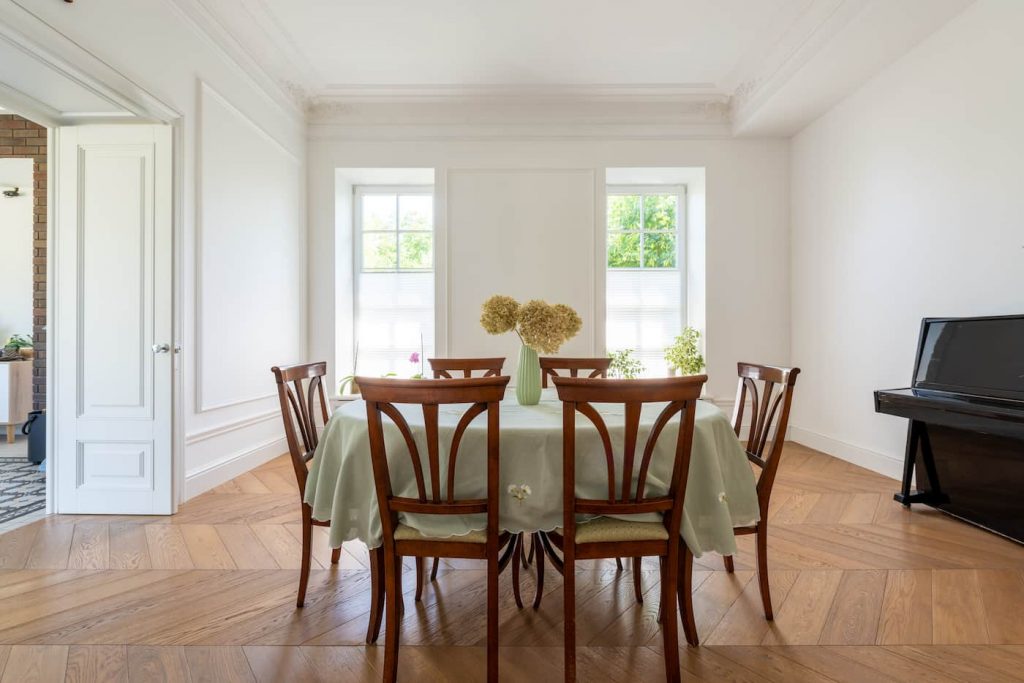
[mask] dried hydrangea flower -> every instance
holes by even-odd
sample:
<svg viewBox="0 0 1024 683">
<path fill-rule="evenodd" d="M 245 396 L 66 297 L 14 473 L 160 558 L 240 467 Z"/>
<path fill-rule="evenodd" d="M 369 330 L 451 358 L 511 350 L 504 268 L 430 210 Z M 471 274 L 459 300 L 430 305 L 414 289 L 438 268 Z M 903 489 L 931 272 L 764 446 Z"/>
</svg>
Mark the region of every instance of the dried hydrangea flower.
<svg viewBox="0 0 1024 683">
<path fill-rule="evenodd" d="M 485 331 L 493 335 L 505 333 L 514 330 L 517 324 L 520 308 L 519 303 L 511 297 L 502 295 L 494 295 L 484 302 L 480 322 Z"/>
</svg>

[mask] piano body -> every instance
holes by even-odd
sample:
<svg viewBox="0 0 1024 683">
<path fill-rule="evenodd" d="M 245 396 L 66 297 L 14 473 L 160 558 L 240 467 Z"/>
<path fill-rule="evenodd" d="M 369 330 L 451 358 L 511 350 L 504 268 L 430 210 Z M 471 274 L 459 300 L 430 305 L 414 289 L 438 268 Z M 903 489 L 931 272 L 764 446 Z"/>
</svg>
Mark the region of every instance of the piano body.
<svg viewBox="0 0 1024 683">
<path fill-rule="evenodd" d="M 914 503 L 926 504 L 975 525 L 1024 543 L 1024 315 L 966 318 L 927 318 L 922 321 L 912 386 L 908 388 L 875 391 L 875 412 L 909 418 L 902 488 L 894 498 L 908 507 Z M 916 475 L 916 490 L 911 489 L 911 478 Z"/>
</svg>

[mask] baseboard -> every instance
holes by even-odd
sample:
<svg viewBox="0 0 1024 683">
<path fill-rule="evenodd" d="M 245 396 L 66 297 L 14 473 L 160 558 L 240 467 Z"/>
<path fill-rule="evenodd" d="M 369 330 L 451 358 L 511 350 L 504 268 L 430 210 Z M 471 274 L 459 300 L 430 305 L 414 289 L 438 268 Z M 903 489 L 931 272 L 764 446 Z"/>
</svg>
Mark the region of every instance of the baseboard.
<svg viewBox="0 0 1024 683">
<path fill-rule="evenodd" d="M 903 460 L 829 437 L 809 430 L 791 425 L 788 429 L 787 439 L 816 450 L 820 451 L 883 475 L 897 480 L 902 477 Z"/>
<path fill-rule="evenodd" d="M 276 438 L 250 449 L 229 455 L 187 473 L 186 471 L 183 501 L 201 494 L 281 455 L 287 451 L 287 445 L 284 438 Z"/>
</svg>

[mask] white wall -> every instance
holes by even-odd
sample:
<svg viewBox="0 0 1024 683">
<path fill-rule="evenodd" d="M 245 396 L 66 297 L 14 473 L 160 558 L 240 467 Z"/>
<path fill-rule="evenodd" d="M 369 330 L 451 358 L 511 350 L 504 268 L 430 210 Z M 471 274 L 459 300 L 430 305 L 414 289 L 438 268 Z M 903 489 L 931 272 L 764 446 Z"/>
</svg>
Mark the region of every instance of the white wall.
<svg viewBox="0 0 1024 683">
<path fill-rule="evenodd" d="M 792 142 L 792 361 L 804 369 L 797 386 L 792 438 L 894 475 L 902 459 L 906 420 L 873 414 L 872 390 L 909 385 L 921 317 L 1024 313 L 1024 193 L 1020 186 L 1024 147 L 1024 4 L 1016 0 L 980 0 L 799 135 Z"/>
<path fill-rule="evenodd" d="M 241 68 L 201 27 L 203 14 L 191 0 L 94 0 L 73 4 L 24 0 L 0 0 L 23 7 L 181 114 L 176 141 L 181 236 L 179 272 L 184 284 L 178 310 L 183 351 L 178 360 L 184 386 L 184 493 L 187 498 L 285 451 L 270 365 L 297 362 L 305 357 L 305 122 L 303 113 L 263 86 L 261 73 Z"/>
<path fill-rule="evenodd" d="M 31 335 L 33 330 L 33 159 L 0 159 L 0 190 L 8 190 L 14 187 L 20 187 L 21 195 L 13 198 L 0 195 L 0 346 L 13 334 Z"/>
<path fill-rule="evenodd" d="M 476 329 L 479 302 L 488 295 L 516 285 L 520 294 L 576 303 L 590 329 L 566 352 L 595 353 L 596 333 L 586 297 L 603 293 L 603 283 L 594 291 L 594 234 L 603 228 L 603 187 L 606 167 L 703 167 L 706 171 L 706 334 L 711 396 L 728 404 L 735 393 L 735 363 L 742 359 L 784 364 L 789 361 L 789 212 L 788 143 L 784 140 L 575 139 L 467 139 L 447 129 L 443 139 L 393 140 L 343 139 L 336 127 L 312 128 L 309 149 L 310 219 L 309 259 L 312 282 L 339 282 L 351 277 L 349 261 L 335 257 L 351 236 L 336 234 L 335 168 L 352 167 L 436 168 L 438 252 L 443 255 L 451 247 L 461 260 L 476 243 L 491 245 L 489 253 L 476 255 L 480 262 L 453 268 L 454 279 L 439 284 L 452 290 L 451 335 L 465 331 L 466 337 L 438 341 L 438 350 L 483 351 L 483 341 Z M 495 246 L 520 241 L 522 246 L 544 250 L 546 237 L 506 216 L 486 217 L 474 188 L 493 193 L 496 178 L 536 188 L 545 176 L 556 177 L 570 194 L 569 233 L 549 236 L 561 251 L 573 242 L 587 258 L 539 254 L 534 260 L 515 260 L 516 271 L 492 268 L 506 250 L 490 255 Z M 338 336 L 350 334 L 336 327 L 345 292 L 324 285 L 310 290 L 310 355 L 335 365 Z M 514 358 L 514 343 L 497 340 L 497 347 Z"/>
</svg>

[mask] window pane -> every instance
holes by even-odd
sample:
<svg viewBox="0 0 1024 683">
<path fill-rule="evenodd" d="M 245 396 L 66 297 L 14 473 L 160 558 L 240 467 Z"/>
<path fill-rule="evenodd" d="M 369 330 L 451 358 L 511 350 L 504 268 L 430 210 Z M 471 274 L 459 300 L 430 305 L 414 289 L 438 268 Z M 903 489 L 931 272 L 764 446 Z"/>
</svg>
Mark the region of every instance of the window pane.
<svg viewBox="0 0 1024 683">
<path fill-rule="evenodd" d="M 608 268 L 627 268 L 640 266 L 640 233 L 613 233 L 608 235 Z"/>
<path fill-rule="evenodd" d="M 676 230 L 676 219 L 677 199 L 676 195 L 644 195 L 644 225 L 646 230 Z"/>
<path fill-rule="evenodd" d="M 396 195 L 362 195 L 362 230 L 367 231 L 383 231 L 396 229 Z"/>
<path fill-rule="evenodd" d="M 432 233 L 400 233 L 400 267 L 404 269 L 428 269 L 432 267 Z"/>
<path fill-rule="evenodd" d="M 363 269 L 369 270 L 382 269 L 395 269 L 397 264 L 396 242 L 394 233 L 363 233 L 362 248 Z"/>
<path fill-rule="evenodd" d="M 399 224 L 401 230 L 432 231 L 432 195 L 404 195 L 399 197 Z"/>
<path fill-rule="evenodd" d="M 424 359 L 433 355 L 434 325 L 434 274 L 429 272 L 393 272 L 389 273 L 365 273 L 358 275 L 358 324 L 356 338 L 358 349 L 356 373 L 379 377 L 390 372 L 405 378 L 420 372 L 420 364 L 410 363 L 409 358 L 413 352 L 421 353 Z"/>
<path fill-rule="evenodd" d="M 640 195 L 612 195 L 607 197 L 608 217 L 607 215 L 608 230 L 612 231 L 633 230 L 640 230 Z"/>
<path fill-rule="evenodd" d="M 676 235 L 672 234 L 646 233 L 644 240 L 644 268 L 675 268 L 677 258 Z"/>
</svg>

